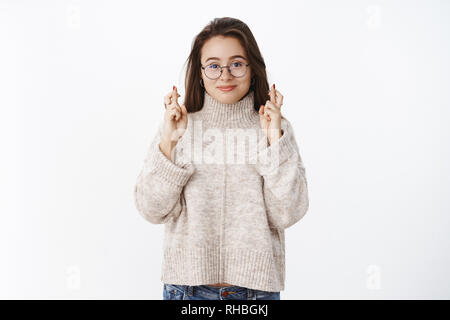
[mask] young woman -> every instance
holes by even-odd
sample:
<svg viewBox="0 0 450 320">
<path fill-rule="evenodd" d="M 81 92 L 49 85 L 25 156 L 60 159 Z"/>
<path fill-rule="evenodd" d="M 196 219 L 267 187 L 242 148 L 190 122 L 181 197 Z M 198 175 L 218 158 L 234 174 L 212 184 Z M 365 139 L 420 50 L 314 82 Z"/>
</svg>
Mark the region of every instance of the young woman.
<svg viewBox="0 0 450 320">
<path fill-rule="evenodd" d="M 309 204 L 305 170 L 290 122 L 280 112 L 284 97 L 273 85 L 269 90 L 264 61 L 249 27 L 240 20 L 226 17 L 215 19 L 200 32 L 195 39 L 189 56 L 186 77 L 186 96 L 182 105 L 178 104 L 179 95 L 176 87 L 164 97 L 165 114 L 151 145 L 134 189 L 136 207 L 141 215 L 151 223 L 165 225 L 163 262 L 161 279 L 164 283 L 163 299 L 201 300 L 206 299 L 280 299 L 280 291 L 284 290 L 285 274 L 285 229 L 299 221 L 307 212 Z M 235 146 L 235 138 L 241 143 Z"/>
</svg>

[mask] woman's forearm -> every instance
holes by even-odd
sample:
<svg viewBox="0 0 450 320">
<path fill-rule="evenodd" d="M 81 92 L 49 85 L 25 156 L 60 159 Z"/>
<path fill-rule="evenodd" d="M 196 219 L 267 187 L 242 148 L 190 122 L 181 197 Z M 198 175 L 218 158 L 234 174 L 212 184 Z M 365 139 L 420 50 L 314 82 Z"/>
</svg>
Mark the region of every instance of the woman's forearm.
<svg viewBox="0 0 450 320">
<path fill-rule="evenodd" d="M 173 151 L 175 147 L 176 143 L 169 143 L 163 140 L 162 140 L 159 145 L 159 147 L 161 151 L 165 156 L 168 159 L 173 162 L 172 155 Z"/>
</svg>

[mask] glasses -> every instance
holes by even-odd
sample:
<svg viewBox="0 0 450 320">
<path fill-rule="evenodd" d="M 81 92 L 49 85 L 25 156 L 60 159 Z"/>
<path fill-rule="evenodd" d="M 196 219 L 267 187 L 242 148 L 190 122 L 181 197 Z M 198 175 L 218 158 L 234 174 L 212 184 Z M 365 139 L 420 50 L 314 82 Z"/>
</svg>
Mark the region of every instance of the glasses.
<svg viewBox="0 0 450 320">
<path fill-rule="evenodd" d="M 234 76 L 235 77 L 242 77 L 246 74 L 247 68 L 250 64 L 250 63 L 244 64 L 246 63 L 238 62 L 234 62 L 227 66 L 220 66 L 219 64 L 213 63 L 205 67 L 204 66 L 200 67 L 204 70 L 205 76 L 212 80 L 214 80 L 218 78 L 222 75 L 223 69 L 224 68 L 228 68 L 230 74 Z"/>
</svg>

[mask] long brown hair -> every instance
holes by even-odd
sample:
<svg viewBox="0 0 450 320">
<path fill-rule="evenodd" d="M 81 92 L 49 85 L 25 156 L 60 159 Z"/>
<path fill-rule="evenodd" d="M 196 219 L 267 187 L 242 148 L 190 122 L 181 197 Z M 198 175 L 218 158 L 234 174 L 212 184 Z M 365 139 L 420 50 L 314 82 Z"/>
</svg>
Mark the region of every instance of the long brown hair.
<svg viewBox="0 0 450 320">
<path fill-rule="evenodd" d="M 254 90 L 254 108 L 257 113 L 261 105 L 264 105 L 268 99 L 269 86 L 267 81 L 266 66 L 256 41 L 248 26 L 241 20 L 229 17 L 222 18 L 216 18 L 209 23 L 195 38 L 193 42 L 190 54 L 186 62 L 187 66 L 185 80 L 185 96 L 184 103 L 188 112 L 195 112 L 200 110 L 203 106 L 205 88 L 201 86 L 200 82 L 201 76 L 201 50 L 206 41 L 215 36 L 221 36 L 232 37 L 238 40 L 246 52 L 252 71 L 252 84 L 249 90 Z"/>
</svg>

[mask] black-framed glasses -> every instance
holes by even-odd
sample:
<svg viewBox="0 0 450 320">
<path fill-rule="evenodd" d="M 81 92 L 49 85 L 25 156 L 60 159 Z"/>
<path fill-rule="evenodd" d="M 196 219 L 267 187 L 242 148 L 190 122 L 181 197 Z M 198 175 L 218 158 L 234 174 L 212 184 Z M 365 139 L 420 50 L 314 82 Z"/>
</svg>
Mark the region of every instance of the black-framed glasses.
<svg viewBox="0 0 450 320">
<path fill-rule="evenodd" d="M 202 66 L 201 68 L 203 69 L 205 76 L 212 80 L 214 80 L 218 78 L 222 75 L 223 69 L 224 68 L 228 68 L 230 74 L 234 76 L 235 77 L 242 77 L 246 74 L 248 66 L 251 64 L 249 63 L 246 64 L 242 62 L 234 62 L 227 66 L 220 66 L 219 64 L 215 63 L 210 64 L 206 66 Z"/>
</svg>

